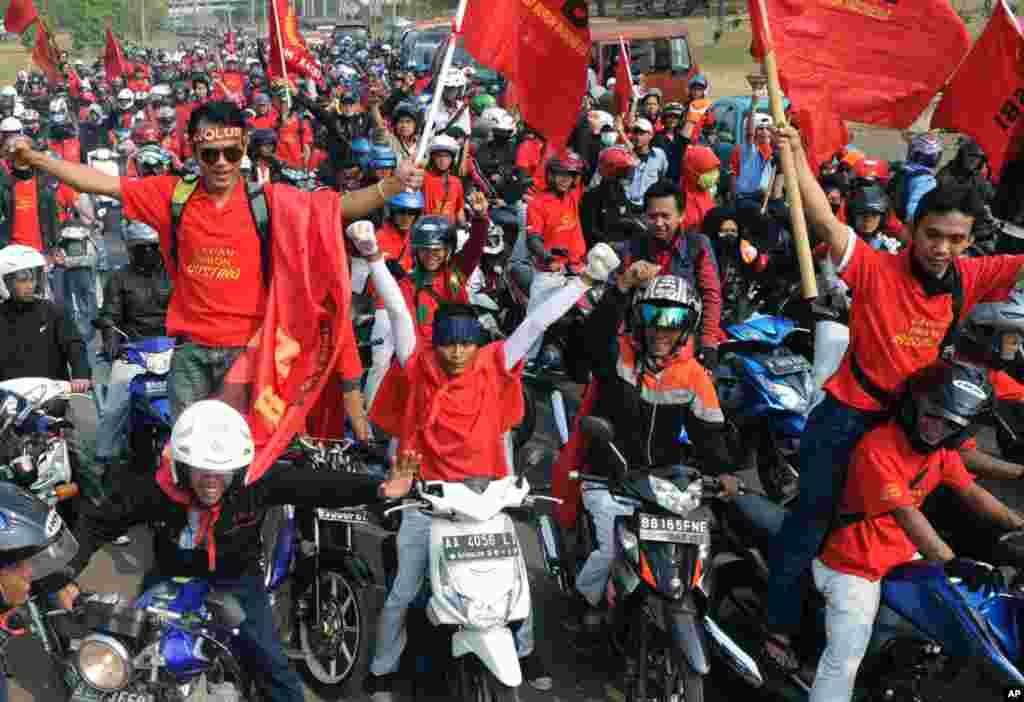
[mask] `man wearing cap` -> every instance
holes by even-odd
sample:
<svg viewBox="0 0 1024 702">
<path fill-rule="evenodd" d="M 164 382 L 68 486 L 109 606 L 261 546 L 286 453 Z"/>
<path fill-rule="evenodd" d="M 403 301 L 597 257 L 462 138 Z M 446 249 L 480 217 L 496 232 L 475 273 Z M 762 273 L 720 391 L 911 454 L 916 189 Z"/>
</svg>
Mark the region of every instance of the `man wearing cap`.
<svg viewBox="0 0 1024 702">
<path fill-rule="evenodd" d="M 253 99 L 253 108 L 256 115 L 248 120 L 247 125 L 250 130 L 261 129 L 275 129 L 277 125 L 278 117 L 277 113 L 272 109 L 270 97 L 263 93 L 257 93 Z"/>
<path fill-rule="evenodd" d="M 644 194 L 653 184 L 666 176 L 668 169 L 668 159 L 664 152 L 659 148 L 651 146 L 654 135 L 654 128 L 651 122 L 645 118 L 638 118 L 634 123 L 631 130 L 633 150 L 638 159 L 638 163 L 633 174 L 633 179 L 626 191 L 627 197 L 632 207 L 638 212 L 643 211 Z"/>
<path fill-rule="evenodd" d="M 733 194 L 737 202 L 747 199 L 752 200 L 760 205 L 766 191 L 770 190 L 777 167 L 774 160 L 774 151 L 771 140 L 772 116 L 755 111 L 758 98 L 755 94 L 751 99 L 751 110 L 747 117 L 744 143 L 733 150 L 731 168 L 734 175 L 732 180 Z"/>
<path fill-rule="evenodd" d="M 174 417 L 193 402 L 210 396 L 218 389 L 228 369 L 265 321 L 269 269 L 249 197 L 239 172 L 248 138 L 241 109 L 229 102 L 210 102 L 198 108 L 190 119 L 188 133 L 199 161 L 200 177 L 180 212 L 176 234 L 172 240 L 172 203 L 180 179 L 170 176 L 139 179 L 118 178 L 83 165 L 57 161 L 32 150 L 29 140 L 17 138 L 7 148 L 16 163 L 43 171 L 80 190 L 121 200 L 125 218 L 146 223 L 159 233 L 162 252 L 174 285 L 167 320 L 168 333 L 181 342 L 174 355 L 169 392 Z M 403 162 L 395 175 L 372 187 L 343 195 L 326 189 L 317 195 L 333 208 L 332 198 L 339 198 L 344 216 L 360 218 L 384 206 L 386 200 L 410 188 L 421 188 L 423 175 L 412 163 Z M 265 206 L 270 210 L 296 190 L 281 184 L 264 184 Z M 340 246 L 342 221 L 337 222 Z M 358 384 L 351 389 L 358 396 Z"/>
</svg>

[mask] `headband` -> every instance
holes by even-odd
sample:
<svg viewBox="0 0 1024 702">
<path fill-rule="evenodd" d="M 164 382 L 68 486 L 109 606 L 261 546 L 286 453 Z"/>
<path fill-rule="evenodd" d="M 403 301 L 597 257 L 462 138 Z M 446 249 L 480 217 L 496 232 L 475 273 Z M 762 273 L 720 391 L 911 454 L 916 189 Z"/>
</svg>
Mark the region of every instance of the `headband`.
<svg viewBox="0 0 1024 702">
<path fill-rule="evenodd" d="M 193 138 L 193 143 L 199 143 L 233 138 L 242 139 L 242 129 L 239 127 L 210 127 L 200 130 Z"/>
<path fill-rule="evenodd" d="M 434 347 L 451 345 L 457 343 L 470 343 L 478 345 L 485 345 L 486 341 L 484 330 L 477 318 L 465 316 L 441 316 L 435 318 L 432 324 L 432 343 Z"/>
</svg>

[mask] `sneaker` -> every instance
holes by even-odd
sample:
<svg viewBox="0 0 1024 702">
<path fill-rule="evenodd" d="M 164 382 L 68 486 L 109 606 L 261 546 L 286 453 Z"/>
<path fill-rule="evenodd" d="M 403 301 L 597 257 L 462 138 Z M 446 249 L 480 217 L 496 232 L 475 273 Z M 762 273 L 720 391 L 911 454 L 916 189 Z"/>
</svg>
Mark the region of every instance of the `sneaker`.
<svg viewBox="0 0 1024 702">
<path fill-rule="evenodd" d="M 111 543 L 116 546 L 123 546 L 130 545 L 133 541 L 132 537 L 127 534 L 122 534 L 113 540 Z"/>
<path fill-rule="evenodd" d="M 520 664 L 522 669 L 523 677 L 532 688 L 539 691 L 550 691 L 553 686 L 553 679 L 546 667 L 540 655 L 535 652 L 520 659 Z"/>
<path fill-rule="evenodd" d="M 392 702 L 396 699 L 394 689 L 397 678 L 397 674 L 394 673 L 382 675 L 375 675 L 369 672 L 364 680 L 363 687 L 365 693 L 368 694 L 373 702 Z"/>
</svg>

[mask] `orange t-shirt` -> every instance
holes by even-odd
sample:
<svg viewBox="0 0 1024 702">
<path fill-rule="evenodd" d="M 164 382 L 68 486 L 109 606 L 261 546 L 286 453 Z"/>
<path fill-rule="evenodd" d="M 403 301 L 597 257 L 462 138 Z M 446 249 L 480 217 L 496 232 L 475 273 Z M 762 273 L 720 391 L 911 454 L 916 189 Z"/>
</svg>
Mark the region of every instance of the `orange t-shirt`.
<svg viewBox="0 0 1024 702">
<path fill-rule="evenodd" d="M 260 245 L 244 184 L 240 179 L 227 200 L 219 209 L 201 185 L 197 188 L 184 208 L 177 232 L 179 265 L 175 267 L 170 254 L 171 200 L 178 177 L 160 176 L 141 179 L 121 178 L 122 199 L 125 218 L 146 223 L 159 233 L 162 253 L 173 284 L 173 291 L 167 317 L 168 336 L 188 335 L 197 343 L 219 347 L 243 346 L 248 342 L 263 322 L 267 298 L 262 275 Z M 284 186 L 268 184 L 264 187 L 271 202 L 273 188 Z"/>
<path fill-rule="evenodd" d="M 562 248 L 568 250 L 568 262 L 575 264 L 581 264 L 586 255 L 586 245 L 579 216 L 579 193 L 575 189 L 562 198 L 550 192 L 541 193 L 530 200 L 527 211 L 527 225 L 530 233 L 540 235 L 543 239 L 545 247 L 548 251 L 554 248 Z"/>
<path fill-rule="evenodd" d="M 34 177 L 26 180 L 16 179 L 13 193 L 15 213 L 14 220 L 11 231 L 11 244 L 19 244 L 31 247 L 43 253 L 44 247 L 41 228 L 38 214 L 37 189 L 37 181 Z"/>
<path fill-rule="evenodd" d="M 392 222 L 388 221 L 377 233 L 378 246 L 385 259 L 397 261 L 404 271 L 409 272 L 413 265 L 412 251 L 409 242 L 409 237 L 397 229 Z M 367 280 L 366 295 L 377 295 L 372 280 Z M 384 309 L 383 301 L 378 298 L 376 305 L 377 309 Z"/>
<path fill-rule="evenodd" d="M 424 214 L 447 216 L 450 222 L 454 223 L 458 213 L 462 211 L 465 205 L 464 198 L 464 191 L 461 179 L 451 174 L 438 174 L 428 169 L 425 174 L 422 189 L 425 201 Z"/>
<path fill-rule="evenodd" d="M 390 434 L 400 439 L 402 449 L 418 450 L 422 455 L 421 474 L 425 480 L 455 481 L 474 476 L 505 477 L 509 472 L 504 434 L 520 420 L 523 412 L 521 378 L 522 362 L 509 371 L 505 366 L 504 342 L 482 346 L 471 367 L 458 376 L 450 377 L 438 367 L 433 350 L 420 345 L 404 366 L 393 366 L 379 392 L 371 412 L 371 418 Z"/>
<path fill-rule="evenodd" d="M 831 532 L 825 543 L 820 558 L 829 568 L 873 581 L 881 579 L 893 568 L 913 559 L 918 550 L 890 512 L 902 507 L 920 507 L 926 497 L 941 483 L 962 491 L 975 480 L 967 470 L 957 450 L 941 449 L 923 456 L 913 450 L 900 423 L 890 421 L 868 433 L 857 445 L 851 457 L 849 475 L 840 504 L 843 513 L 863 514 L 866 518 Z"/>
<path fill-rule="evenodd" d="M 299 119 L 296 115 L 292 115 L 278 130 L 278 139 L 277 156 L 291 168 L 302 169 L 306 166 L 302 147 L 313 143 L 312 131 L 308 121 Z"/>
<path fill-rule="evenodd" d="M 873 382 L 893 398 L 897 397 L 907 379 L 915 372 L 937 360 L 940 344 L 952 319 L 952 294 L 927 295 L 912 271 L 909 247 L 897 255 L 875 250 L 851 233 L 854 248 L 849 260 L 839 273 L 854 295 L 850 315 L 850 345 L 840 367 L 824 387 L 841 402 L 861 410 L 874 411 L 884 408 L 861 387 L 851 369 L 851 356 L 855 355 L 860 367 Z M 987 256 L 976 258 L 960 258 L 954 262 L 960 275 L 963 294 L 962 320 L 979 301 L 1004 299 L 1015 282 L 1024 256 Z"/>
</svg>

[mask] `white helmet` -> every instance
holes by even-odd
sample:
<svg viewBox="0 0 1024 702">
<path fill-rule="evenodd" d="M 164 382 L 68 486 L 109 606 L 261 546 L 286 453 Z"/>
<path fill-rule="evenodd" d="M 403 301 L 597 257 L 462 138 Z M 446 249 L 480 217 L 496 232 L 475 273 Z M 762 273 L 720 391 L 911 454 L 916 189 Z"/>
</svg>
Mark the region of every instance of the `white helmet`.
<svg viewBox="0 0 1024 702">
<path fill-rule="evenodd" d="M 450 68 L 446 74 L 443 83 L 443 88 L 465 88 L 467 84 L 466 74 L 461 69 L 455 68 Z"/>
<path fill-rule="evenodd" d="M 118 92 L 117 99 L 119 103 L 123 102 L 130 103 L 123 109 L 131 109 L 134 105 L 134 101 L 135 97 L 133 92 L 128 88 L 124 88 Z"/>
<path fill-rule="evenodd" d="M 170 440 L 172 463 L 172 475 L 177 485 L 184 486 L 187 480 L 187 469 L 192 468 L 227 475 L 232 475 L 247 468 L 254 458 L 255 448 L 250 429 L 244 417 L 232 407 L 218 400 L 202 400 L 191 405 L 183 411 L 173 427 Z"/>
<path fill-rule="evenodd" d="M 11 133 L 22 133 L 23 129 L 23 124 L 17 117 L 8 117 L 0 121 L 0 133 L 10 134 Z"/>
<path fill-rule="evenodd" d="M 611 114 L 605 111 L 598 110 L 596 120 L 599 129 L 603 129 L 605 127 L 615 127 L 615 119 Z"/>
<path fill-rule="evenodd" d="M 17 92 L 14 87 L 10 85 L 5 85 L 0 91 L 0 97 L 11 98 L 17 98 Z"/>
<path fill-rule="evenodd" d="M 25 245 L 13 244 L 0 249 L 0 298 L 6 299 L 10 297 L 10 286 L 15 278 L 23 277 L 17 274 L 21 271 L 29 271 L 36 282 L 35 294 L 41 297 L 45 289 L 42 285 L 46 262 L 42 254 L 34 248 Z"/>
<path fill-rule="evenodd" d="M 170 85 L 165 83 L 161 83 L 153 87 L 151 94 L 160 98 L 166 98 L 172 95 L 172 89 Z"/>
<path fill-rule="evenodd" d="M 485 245 L 483 248 L 483 253 L 489 255 L 496 255 L 501 253 L 504 249 L 504 233 L 501 227 L 491 221 L 489 227 Z"/>
<path fill-rule="evenodd" d="M 514 118 L 505 110 L 499 107 L 486 108 L 479 119 L 493 131 L 494 129 L 514 132 L 516 128 L 516 123 Z"/>
<path fill-rule="evenodd" d="M 437 152 L 450 154 L 454 159 L 459 151 L 459 146 L 455 139 L 445 134 L 441 134 L 434 137 L 428 149 L 428 154 L 432 155 Z"/>
<path fill-rule="evenodd" d="M 68 109 L 67 102 L 62 98 L 54 98 L 49 105 L 49 112 L 52 114 L 60 114 L 67 113 Z"/>
</svg>

